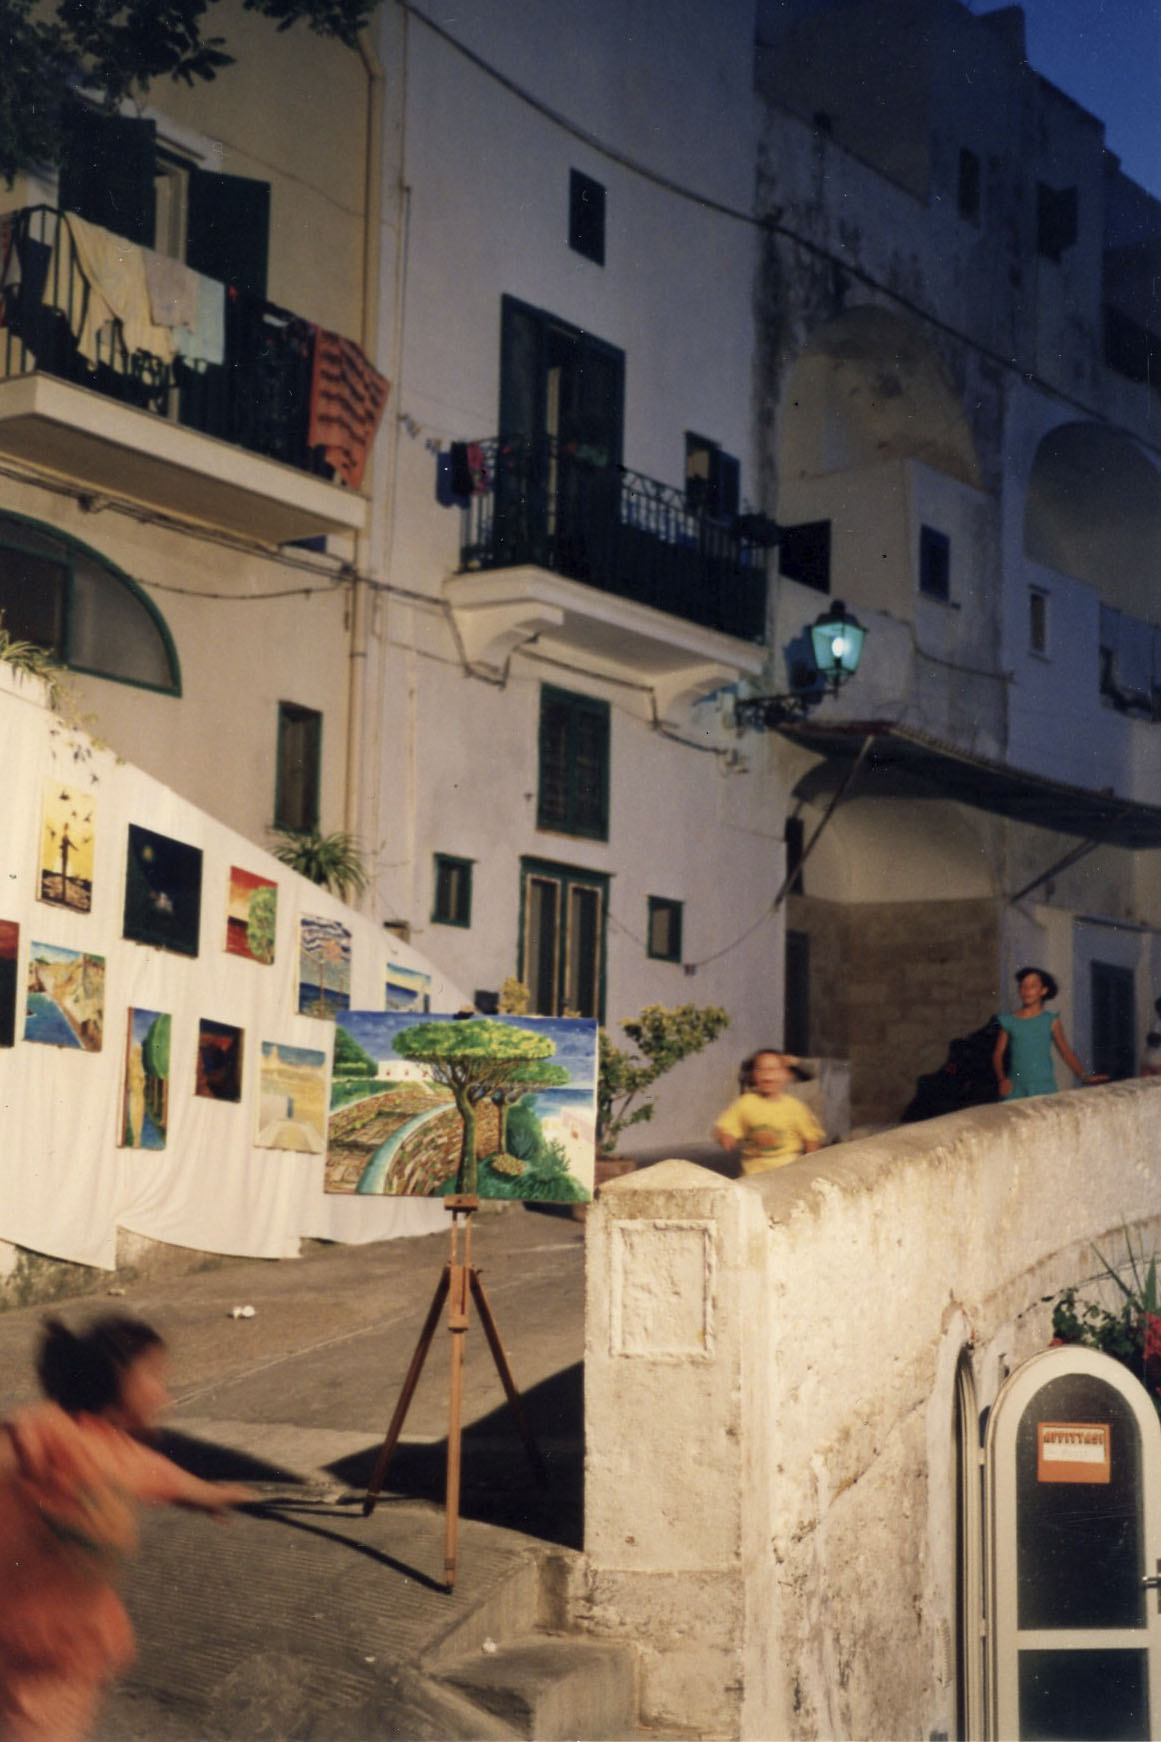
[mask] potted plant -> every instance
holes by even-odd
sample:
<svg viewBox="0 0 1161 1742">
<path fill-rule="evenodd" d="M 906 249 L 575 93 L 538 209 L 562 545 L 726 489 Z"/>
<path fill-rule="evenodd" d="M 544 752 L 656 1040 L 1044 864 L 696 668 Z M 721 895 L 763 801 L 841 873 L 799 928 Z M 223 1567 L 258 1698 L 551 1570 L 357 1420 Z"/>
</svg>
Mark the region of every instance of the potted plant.
<svg viewBox="0 0 1161 1742">
<path fill-rule="evenodd" d="M 710 1045 L 729 1024 L 728 1012 L 719 1007 L 688 1004 L 678 1007 L 644 1006 L 636 1018 L 624 1021 L 619 1025 L 635 1050 L 629 1050 L 615 1043 L 605 1029 L 600 1030 L 597 1096 L 597 1129 L 598 1181 L 634 1164 L 614 1162 L 615 1145 L 626 1130 L 653 1117 L 654 1098 L 643 1098 L 660 1077 L 685 1058 Z"/>
<path fill-rule="evenodd" d="M 1094 1245 L 1093 1249 L 1104 1268 L 1104 1275 L 1096 1279 L 1097 1287 L 1107 1296 L 1110 1286 L 1116 1289 L 1116 1306 L 1110 1307 L 1101 1299 L 1082 1299 L 1077 1285 L 1060 1292 L 1054 1306 L 1052 1322 L 1055 1344 L 1078 1344 L 1102 1351 L 1127 1366 L 1144 1385 L 1161 1415 L 1161 1303 L 1158 1298 L 1157 1255 L 1145 1260 L 1143 1244 L 1136 1252 L 1127 1227 L 1125 1231 L 1127 1261 L 1115 1268 Z M 1127 1267 L 1131 1281 L 1126 1281 L 1120 1272 Z"/>
</svg>

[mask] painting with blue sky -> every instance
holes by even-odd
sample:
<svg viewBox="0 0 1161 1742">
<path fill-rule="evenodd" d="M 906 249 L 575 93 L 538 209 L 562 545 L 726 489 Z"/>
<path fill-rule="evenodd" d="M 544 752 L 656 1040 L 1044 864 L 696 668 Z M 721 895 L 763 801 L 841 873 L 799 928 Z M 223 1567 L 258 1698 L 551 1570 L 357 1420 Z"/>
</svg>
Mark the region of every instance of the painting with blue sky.
<svg viewBox="0 0 1161 1742">
<path fill-rule="evenodd" d="M 591 1198 L 594 1178 L 597 1024 L 593 1020 L 519 1016 L 459 1017 L 412 1012 L 345 1011 L 337 1013 L 325 1181 L 327 1191 L 363 1195 L 454 1196 L 583 1203 Z"/>
</svg>

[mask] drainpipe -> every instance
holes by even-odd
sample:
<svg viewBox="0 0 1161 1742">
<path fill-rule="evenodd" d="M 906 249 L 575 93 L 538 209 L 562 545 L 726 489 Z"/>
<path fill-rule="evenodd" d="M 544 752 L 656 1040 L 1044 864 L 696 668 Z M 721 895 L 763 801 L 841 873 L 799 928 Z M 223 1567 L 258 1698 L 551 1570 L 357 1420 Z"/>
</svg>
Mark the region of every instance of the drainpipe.
<svg viewBox="0 0 1161 1742">
<path fill-rule="evenodd" d="M 359 576 L 376 574 L 376 551 L 381 548 L 378 525 L 381 495 L 373 483 L 369 531 L 356 536 L 356 573 L 351 582 L 347 727 L 343 814 L 343 829 L 358 838 L 363 810 L 362 769 L 367 680 L 369 589 Z M 364 212 L 361 347 L 370 359 L 376 359 L 379 315 L 379 239 L 385 74 L 369 30 L 359 32 L 358 48 L 367 77 L 367 121 L 364 167 Z M 373 481 L 379 468 L 372 468 Z"/>
</svg>

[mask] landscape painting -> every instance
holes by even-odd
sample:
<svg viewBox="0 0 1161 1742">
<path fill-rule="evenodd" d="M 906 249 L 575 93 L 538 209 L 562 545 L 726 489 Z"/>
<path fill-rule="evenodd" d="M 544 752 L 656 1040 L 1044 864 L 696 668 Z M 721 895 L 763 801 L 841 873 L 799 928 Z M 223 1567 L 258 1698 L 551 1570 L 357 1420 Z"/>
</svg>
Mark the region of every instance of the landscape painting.
<svg viewBox="0 0 1161 1742">
<path fill-rule="evenodd" d="M 327 1113 L 326 1096 L 326 1056 L 323 1051 L 263 1041 L 261 1053 L 256 1146 L 319 1155 L 324 1154 Z"/>
<path fill-rule="evenodd" d="M 166 1145 L 168 1114 L 171 1034 L 171 1015 L 146 1009 L 130 1008 L 128 1013 L 121 1135 L 121 1147 L 162 1151 Z"/>
<path fill-rule="evenodd" d="M 273 880 L 232 866 L 229 875 L 226 946 L 227 952 L 267 965 L 274 962 L 278 885 Z"/>
<path fill-rule="evenodd" d="M 351 950 L 352 934 L 341 922 L 303 915 L 300 920 L 298 1012 L 310 1016 L 333 1019 L 338 1012 L 348 1010 L 350 1003 Z"/>
<path fill-rule="evenodd" d="M 131 823 L 128 832 L 128 841 L 123 933 L 125 938 L 194 957 L 198 956 L 203 854 L 199 849 Z"/>
<path fill-rule="evenodd" d="M 17 989 L 19 934 L 19 923 L 12 921 L 0 920 L 0 1046 L 9 1047 L 14 1046 Z"/>
<path fill-rule="evenodd" d="M 240 1102 L 242 1095 L 243 1030 L 231 1025 L 202 1018 L 199 1022 L 195 1094 L 200 1097 L 232 1102 Z"/>
<path fill-rule="evenodd" d="M 93 881 L 95 800 L 90 793 L 62 786 L 57 780 L 46 784 L 42 814 L 41 851 L 37 894 L 42 901 L 81 912 L 91 911 Z"/>
<path fill-rule="evenodd" d="M 385 1005 L 386 1011 L 430 1011 L 431 974 L 392 963 L 387 968 Z"/>
<path fill-rule="evenodd" d="M 31 942 L 29 952 L 26 1014 L 24 1038 L 28 1041 L 95 1052 L 102 1048 L 105 987 L 105 958 L 44 943 Z"/>
<path fill-rule="evenodd" d="M 591 1020 L 510 1016 L 458 1018 L 421 1013 L 348 1011 L 337 1016 L 324 1189 L 336 1193 L 505 1198 L 532 1201 L 585 1202 L 593 1195 L 598 1024 Z"/>
</svg>

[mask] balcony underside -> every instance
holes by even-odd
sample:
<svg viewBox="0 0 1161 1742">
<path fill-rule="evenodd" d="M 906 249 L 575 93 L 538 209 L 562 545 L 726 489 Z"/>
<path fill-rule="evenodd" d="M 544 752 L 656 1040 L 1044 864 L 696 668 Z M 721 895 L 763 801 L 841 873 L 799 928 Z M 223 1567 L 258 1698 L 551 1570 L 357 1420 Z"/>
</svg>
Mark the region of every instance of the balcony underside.
<svg viewBox="0 0 1161 1742">
<path fill-rule="evenodd" d="M 500 668 L 513 651 L 534 640 L 539 649 L 561 659 L 579 660 L 593 672 L 652 689 L 660 713 L 762 672 L 763 647 L 572 580 L 531 564 L 517 567 L 455 575 L 444 584 L 468 661 Z"/>
<path fill-rule="evenodd" d="M 796 784 L 796 797 L 820 801 L 832 795 L 867 736 L 873 739 L 857 789 L 860 797 L 942 798 L 999 814 L 1036 827 L 1131 850 L 1161 848 L 1161 807 L 1103 791 L 1084 789 L 962 751 L 903 728 L 881 722 L 854 722 L 831 727 L 810 720 L 783 728 L 785 736 L 823 758 Z"/>
<path fill-rule="evenodd" d="M 367 505 L 361 496 L 288 466 L 46 374 L 33 373 L 0 380 L 0 455 L 99 495 L 129 500 L 167 516 L 208 526 L 272 546 L 308 537 L 363 530 Z"/>
</svg>

